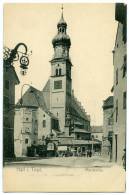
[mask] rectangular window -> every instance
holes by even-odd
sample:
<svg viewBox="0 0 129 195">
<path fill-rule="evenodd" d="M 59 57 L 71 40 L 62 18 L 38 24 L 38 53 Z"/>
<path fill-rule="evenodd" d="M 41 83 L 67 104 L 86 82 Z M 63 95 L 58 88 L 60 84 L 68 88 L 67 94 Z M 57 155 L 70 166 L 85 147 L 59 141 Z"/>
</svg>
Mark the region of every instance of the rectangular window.
<svg viewBox="0 0 129 195">
<path fill-rule="evenodd" d="M 118 100 L 116 100 L 116 123 L 118 119 Z"/>
<path fill-rule="evenodd" d="M 59 81 L 54 81 L 54 89 L 61 89 L 62 87 L 62 80 L 57 80 Z"/>
<path fill-rule="evenodd" d="M 26 127 L 28 128 L 25 128 L 25 132 L 28 133 L 30 133 L 30 128 Z"/>
<path fill-rule="evenodd" d="M 123 95 L 123 109 L 126 109 L 126 92 L 124 92 Z"/>
<path fill-rule="evenodd" d="M 52 129 L 54 129 L 58 130 L 59 128 L 58 124 L 58 120 L 54 119 L 53 118 L 51 122 L 52 124 Z"/>
<path fill-rule="evenodd" d="M 7 80 L 5 80 L 5 88 L 8 89 L 9 89 L 9 81 Z"/>
<path fill-rule="evenodd" d="M 116 86 L 118 83 L 118 68 L 116 71 Z"/>
<path fill-rule="evenodd" d="M 43 120 L 43 127 L 46 127 L 46 120 Z"/>
<path fill-rule="evenodd" d="M 126 71 L 127 67 L 127 61 L 126 56 L 125 54 L 124 58 L 123 71 L 123 77 L 125 77 L 126 73 L 127 69 Z"/>
</svg>

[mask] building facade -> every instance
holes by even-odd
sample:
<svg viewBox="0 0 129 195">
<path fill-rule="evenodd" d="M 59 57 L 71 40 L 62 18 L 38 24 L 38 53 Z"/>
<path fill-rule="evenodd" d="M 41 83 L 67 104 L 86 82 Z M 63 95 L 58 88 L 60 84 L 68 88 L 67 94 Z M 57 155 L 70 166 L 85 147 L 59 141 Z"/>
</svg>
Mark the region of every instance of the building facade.
<svg viewBox="0 0 129 195">
<path fill-rule="evenodd" d="M 126 87 L 127 77 L 126 73 L 127 65 L 127 55 L 126 36 L 126 22 L 127 18 L 126 13 L 127 6 L 125 4 L 119 3 L 117 4 L 116 5 L 115 14 L 115 18 L 118 23 L 117 32 L 114 50 L 113 53 L 114 76 L 114 89 L 113 93 L 114 97 L 114 112 L 113 119 L 114 117 L 113 132 L 113 160 L 119 163 L 122 163 L 122 159 L 124 152 L 123 150 L 126 149 L 126 97 L 127 85 Z"/>
<path fill-rule="evenodd" d="M 91 135 L 93 138 L 102 142 L 103 138 L 103 127 L 101 126 L 91 126 Z"/>
<path fill-rule="evenodd" d="M 112 151 L 112 142 L 113 126 L 113 115 L 114 111 L 113 104 L 113 96 L 109 96 L 106 100 L 103 101 L 103 138 L 102 151 L 103 155 L 107 156 L 111 155 Z"/>
<path fill-rule="evenodd" d="M 93 148 L 92 148 L 94 156 L 95 155 L 98 155 L 96 154 L 101 155 L 102 153 L 102 148 L 103 134 L 103 127 L 101 126 L 91 126 L 91 138 L 94 143 L 93 144 Z"/>
<path fill-rule="evenodd" d="M 12 66 L 7 67 L 6 64 L 7 63 L 4 63 L 3 74 L 3 110 L 3 145 L 4 143 L 3 148 L 4 148 L 3 153 L 4 158 L 10 158 L 14 157 L 14 122 L 15 98 L 15 85 L 19 84 L 20 82 L 15 71 L 14 67 Z"/>
<path fill-rule="evenodd" d="M 35 87 L 30 87 L 24 95 L 23 94 L 22 101 L 22 105 L 20 105 L 20 101 L 17 103 L 15 111 L 15 123 L 14 128 L 15 130 L 14 135 L 14 139 L 15 153 L 16 157 L 27 156 L 28 154 L 28 147 L 40 145 L 44 144 L 45 139 L 51 135 L 51 134 L 55 137 L 59 130 L 58 125 L 58 119 L 51 113 L 47 110 L 46 109 L 45 103 L 43 97 L 42 92 L 34 88 Z"/>
</svg>

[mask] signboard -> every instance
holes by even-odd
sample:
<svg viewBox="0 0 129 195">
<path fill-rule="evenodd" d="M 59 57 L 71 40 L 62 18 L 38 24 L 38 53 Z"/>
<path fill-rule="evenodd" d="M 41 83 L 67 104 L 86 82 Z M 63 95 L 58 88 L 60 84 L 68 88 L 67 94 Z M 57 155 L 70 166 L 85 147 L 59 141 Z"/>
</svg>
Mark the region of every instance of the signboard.
<svg viewBox="0 0 129 195">
<path fill-rule="evenodd" d="M 58 151 L 67 151 L 67 146 L 58 146 Z"/>
<path fill-rule="evenodd" d="M 71 152 L 75 152 L 77 150 L 73 148 L 72 147 Z"/>
<path fill-rule="evenodd" d="M 47 148 L 47 150 L 54 150 L 54 143 L 48 143 Z"/>
</svg>

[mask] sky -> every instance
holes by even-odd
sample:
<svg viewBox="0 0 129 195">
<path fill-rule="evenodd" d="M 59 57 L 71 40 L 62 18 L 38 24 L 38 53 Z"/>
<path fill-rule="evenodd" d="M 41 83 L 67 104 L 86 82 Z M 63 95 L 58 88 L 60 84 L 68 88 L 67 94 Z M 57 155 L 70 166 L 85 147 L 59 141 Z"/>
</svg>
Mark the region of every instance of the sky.
<svg viewBox="0 0 129 195">
<path fill-rule="evenodd" d="M 73 65 L 72 70 L 72 87 L 74 90 L 74 94 L 84 107 L 86 111 L 91 117 L 91 125 L 103 125 L 103 112 L 102 108 L 103 102 L 108 96 L 112 95 L 111 90 L 113 83 L 113 58 L 112 51 L 114 47 L 117 29 L 117 23 L 115 20 L 115 5 L 112 3 L 96 4 L 94 3 L 90 4 L 86 3 L 74 4 L 71 3 L 67 4 L 64 3 L 64 18 L 68 25 L 67 32 L 71 39 L 70 57 Z M 51 65 L 49 61 L 51 60 L 54 52 L 51 41 L 57 32 L 57 24 L 61 16 L 61 4 L 42 4 L 25 4 L 4 4 L 4 45 L 12 49 L 20 42 L 26 43 L 29 51 L 32 50 L 32 54 L 29 58 L 30 62 L 26 76 L 21 76 L 20 73 L 19 63 L 17 61 L 14 65 L 20 81 L 20 84 L 16 86 L 16 103 L 20 97 L 22 85 L 26 83 L 31 85 L 42 91 L 51 73 Z M 27 86 L 24 87 L 24 93 L 27 89 Z M 18 50 L 23 51 L 22 47 Z"/>
</svg>

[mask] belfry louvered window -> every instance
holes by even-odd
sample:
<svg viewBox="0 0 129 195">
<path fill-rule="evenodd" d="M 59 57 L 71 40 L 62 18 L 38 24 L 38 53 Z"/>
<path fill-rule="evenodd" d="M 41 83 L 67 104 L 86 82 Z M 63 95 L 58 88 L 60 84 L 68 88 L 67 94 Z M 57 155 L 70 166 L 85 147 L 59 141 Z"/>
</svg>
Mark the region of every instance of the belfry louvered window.
<svg viewBox="0 0 129 195">
<path fill-rule="evenodd" d="M 58 76 L 58 69 L 56 69 L 56 76 Z"/>
<path fill-rule="evenodd" d="M 63 75 L 62 74 L 61 67 L 59 70 L 59 76 Z"/>
</svg>

